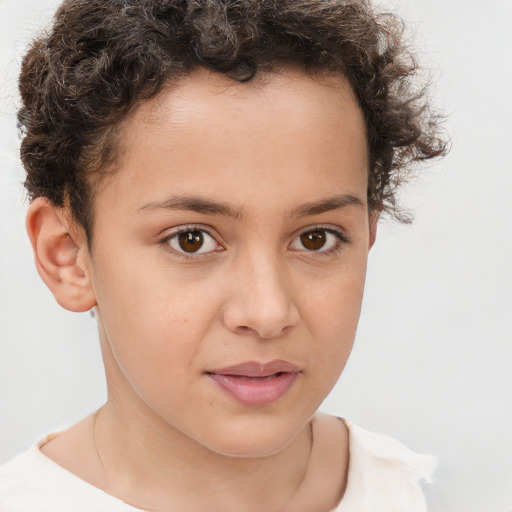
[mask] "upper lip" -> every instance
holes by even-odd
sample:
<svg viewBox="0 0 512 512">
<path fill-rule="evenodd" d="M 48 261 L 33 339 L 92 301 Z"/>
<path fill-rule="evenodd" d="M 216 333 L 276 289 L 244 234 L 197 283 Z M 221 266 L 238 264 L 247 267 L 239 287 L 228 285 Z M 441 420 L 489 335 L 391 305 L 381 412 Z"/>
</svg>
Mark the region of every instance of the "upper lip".
<svg viewBox="0 0 512 512">
<path fill-rule="evenodd" d="M 266 363 L 254 361 L 249 361 L 208 372 L 208 373 L 222 375 L 242 376 L 253 377 L 263 377 L 285 372 L 298 373 L 302 370 L 296 365 L 287 361 L 281 360 L 274 360 Z"/>
</svg>

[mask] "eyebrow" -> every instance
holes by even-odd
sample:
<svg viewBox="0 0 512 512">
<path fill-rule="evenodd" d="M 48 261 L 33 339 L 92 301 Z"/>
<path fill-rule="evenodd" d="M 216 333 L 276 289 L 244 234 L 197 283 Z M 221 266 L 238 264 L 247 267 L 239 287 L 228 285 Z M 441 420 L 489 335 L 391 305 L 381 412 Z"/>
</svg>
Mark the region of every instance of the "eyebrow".
<svg viewBox="0 0 512 512">
<path fill-rule="evenodd" d="M 298 207 L 292 212 L 292 216 L 303 217 L 316 215 L 343 208 L 347 206 L 353 205 L 361 207 L 365 206 L 362 200 L 355 196 L 350 194 L 341 194 L 317 201 L 306 203 Z"/>
<path fill-rule="evenodd" d="M 208 215 L 219 215 L 238 219 L 242 217 L 243 213 L 241 209 L 234 208 L 226 203 L 214 201 L 196 196 L 173 196 L 163 201 L 149 203 L 138 209 L 138 211 L 156 210 L 163 209 L 191 211 Z M 316 215 L 343 208 L 352 205 L 363 207 L 365 206 L 362 200 L 355 196 L 350 194 L 340 194 L 316 201 L 306 203 L 296 208 L 292 212 L 292 217 L 303 217 Z"/>
<path fill-rule="evenodd" d="M 210 200 L 195 196 L 173 196 L 163 201 L 149 203 L 139 209 L 138 211 L 163 209 L 192 211 L 209 215 L 218 215 L 230 217 L 236 219 L 242 217 L 242 210 L 236 209 L 225 203 Z"/>
</svg>

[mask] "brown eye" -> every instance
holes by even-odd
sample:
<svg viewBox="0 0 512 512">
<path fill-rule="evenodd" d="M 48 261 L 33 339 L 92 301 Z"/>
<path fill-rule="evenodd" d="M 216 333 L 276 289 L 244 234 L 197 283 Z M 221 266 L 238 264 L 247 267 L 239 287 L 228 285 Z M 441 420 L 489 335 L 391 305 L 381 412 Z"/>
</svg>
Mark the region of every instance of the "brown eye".
<svg viewBox="0 0 512 512">
<path fill-rule="evenodd" d="M 190 231 L 188 232 L 183 232 L 179 234 L 178 239 L 179 245 L 182 250 L 188 253 L 193 253 L 199 251 L 203 245 L 204 241 L 203 235 L 201 231 Z"/>
<path fill-rule="evenodd" d="M 167 244 L 178 253 L 195 255 L 213 252 L 221 250 L 223 249 L 212 236 L 205 230 L 191 228 L 182 230 L 166 239 L 165 242 Z"/>
<path fill-rule="evenodd" d="M 300 251 L 308 253 L 317 253 L 326 255 L 336 252 L 336 250 L 341 248 L 344 244 L 349 242 L 346 236 L 334 229 L 317 227 L 303 232 L 292 241 L 289 247 L 295 251 Z"/>
<path fill-rule="evenodd" d="M 317 251 L 323 248 L 326 243 L 327 239 L 327 235 L 325 231 L 321 230 L 316 230 L 303 233 L 300 237 L 301 243 L 303 247 L 309 250 L 313 251 Z"/>
</svg>

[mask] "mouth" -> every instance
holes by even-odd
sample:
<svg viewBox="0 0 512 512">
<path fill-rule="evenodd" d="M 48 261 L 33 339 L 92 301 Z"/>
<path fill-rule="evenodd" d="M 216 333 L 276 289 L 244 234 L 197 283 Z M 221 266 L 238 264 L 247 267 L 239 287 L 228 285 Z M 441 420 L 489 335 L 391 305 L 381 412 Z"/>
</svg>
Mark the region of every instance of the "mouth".
<svg viewBox="0 0 512 512">
<path fill-rule="evenodd" d="M 267 363 L 260 363 L 251 361 L 206 373 L 222 390 L 244 405 L 251 406 L 261 406 L 268 405 L 280 399 L 291 388 L 302 371 L 299 367 L 286 361 L 277 360 Z"/>
</svg>

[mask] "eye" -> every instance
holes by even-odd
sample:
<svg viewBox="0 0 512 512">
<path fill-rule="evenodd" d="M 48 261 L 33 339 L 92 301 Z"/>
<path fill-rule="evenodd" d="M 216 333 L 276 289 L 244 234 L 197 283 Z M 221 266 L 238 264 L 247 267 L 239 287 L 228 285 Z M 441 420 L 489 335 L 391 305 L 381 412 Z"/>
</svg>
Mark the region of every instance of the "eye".
<svg viewBox="0 0 512 512">
<path fill-rule="evenodd" d="M 347 240 L 341 233 L 323 228 L 312 229 L 314 230 L 305 231 L 292 241 L 291 248 L 295 250 L 303 250 L 315 252 L 324 252 L 322 253 L 333 251 L 340 247 L 340 243 Z"/>
<path fill-rule="evenodd" d="M 171 248 L 180 253 L 191 254 L 203 254 L 219 250 L 220 246 L 214 238 L 206 231 L 199 229 L 188 228 L 179 231 L 173 235 L 166 238 L 165 241 Z"/>
</svg>

